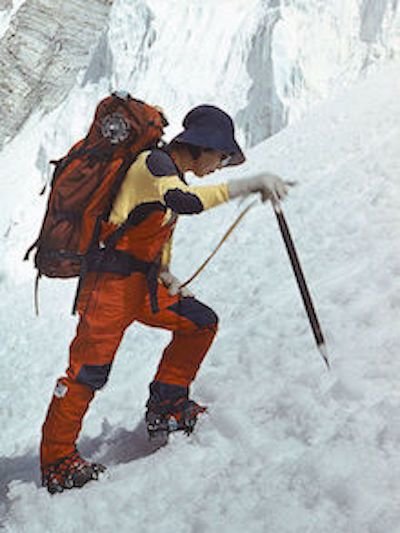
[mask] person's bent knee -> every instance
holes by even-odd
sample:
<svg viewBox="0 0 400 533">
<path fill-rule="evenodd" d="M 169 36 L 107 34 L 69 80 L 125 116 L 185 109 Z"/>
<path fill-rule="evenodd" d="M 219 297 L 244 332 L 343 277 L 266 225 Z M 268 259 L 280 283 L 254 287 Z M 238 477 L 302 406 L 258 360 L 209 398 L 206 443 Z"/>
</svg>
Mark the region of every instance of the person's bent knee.
<svg viewBox="0 0 400 533">
<path fill-rule="evenodd" d="M 215 311 L 210 308 L 207 308 L 207 315 L 208 327 L 210 327 L 216 330 L 218 329 L 219 322 L 219 318 Z"/>
<path fill-rule="evenodd" d="M 219 321 L 218 315 L 211 308 L 195 299 L 196 298 L 183 298 L 168 308 L 170 310 L 192 322 L 197 329 L 213 329 L 217 330 Z"/>
<path fill-rule="evenodd" d="M 210 330 L 217 331 L 219 322 L 219 318 L 215 311 L 209 307 L 202 304 L 201 314 L 201 318 L 197 317 L 197 322 L 195 322 L 199 329 L 206 329 Z"/>
</svg>

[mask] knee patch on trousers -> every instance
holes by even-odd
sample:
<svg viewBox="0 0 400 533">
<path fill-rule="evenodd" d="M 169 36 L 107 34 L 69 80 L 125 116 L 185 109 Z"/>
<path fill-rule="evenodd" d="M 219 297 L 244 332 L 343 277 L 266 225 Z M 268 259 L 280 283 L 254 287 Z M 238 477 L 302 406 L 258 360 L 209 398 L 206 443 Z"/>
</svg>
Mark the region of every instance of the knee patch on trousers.
<svg viewBox="0 0 400 533">
<path fill-rule="evenodd" d="M 80 370 L 76 378 L 78 382 L 88 386 L 93 390 L 98 390 L 102 388 L 107 383 L 108 379 L 111 369 L 111 363 L 103 365 L 83 365 Z"/>
<path fill-rule="evenodd" d="M 194 298 L 182 298 L 182 299 L 168 308 L 168 309 L 189 320 L 200 328 L 212 327 L 216 329 L 218 325 L 218 316 L 212 309 Z"/>
</svg>

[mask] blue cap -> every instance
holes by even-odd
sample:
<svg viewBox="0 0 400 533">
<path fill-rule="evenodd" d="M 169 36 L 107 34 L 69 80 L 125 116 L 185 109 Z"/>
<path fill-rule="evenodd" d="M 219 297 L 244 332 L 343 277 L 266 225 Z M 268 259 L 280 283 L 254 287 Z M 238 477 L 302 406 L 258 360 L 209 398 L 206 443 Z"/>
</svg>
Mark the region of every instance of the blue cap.
<svg viewBox="0 0 400 533">
<path fill-rule="evenodd" d="M 201 105 L 192 109 L 185 117 L 183 121 L 184 131 L 177 135 L 171 142 L 186 143 L 201 147 L 220 151 L 230 156 L 226 166 L 232 166 L 241 164 L 245 161 L 245 157 L 239 145 L 235 139 L 234 133 L 234 124 L 232 118 L 226 113 L 218 107 L 210 105 Z"/>
</svg>

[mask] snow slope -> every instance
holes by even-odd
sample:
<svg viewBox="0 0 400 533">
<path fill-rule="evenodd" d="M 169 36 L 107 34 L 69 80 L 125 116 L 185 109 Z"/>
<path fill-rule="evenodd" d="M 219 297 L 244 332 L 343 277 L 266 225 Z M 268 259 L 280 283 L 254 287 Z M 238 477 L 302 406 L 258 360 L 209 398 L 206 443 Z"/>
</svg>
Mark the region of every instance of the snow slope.
<svg viewBox="0 0 400 533">
<path fill-rule="evenodd" d="M 85 422 L 80 448 L 89 458 L 103 461 L 110 467 L 107 480 L 52 498 L 39 485 L 37 465 L 40 428 L 56 378 L 66 366 L 67 348 L 75 327 L 75 319 L 69 315 L 74 286 L 70 283 L 43 281 L 41 317 L 33 317 L 31 284 L 5 276 L 0 284 L 2 336 L 0 351 L 1 401 L 0 495 L 6 533 L 115 531 L 142 533 L 240 533 L 400 533 L 400 393 L 399 322 L 400 306 L 400 215 L 400 110 L 399 106 L 400 64 L 381 68 L 349 90 L 314 108 L 304 119 L 250 151 L 247 167 L 221 173 L 216 180 L 267 168 L 299 182 L 284 206 L 328 342 L 333 371 L 327 373 L 315 347 L 270 206 L 260 205 L 253 209 L 207 270 L 192 286 L 198 297 L 212 305 L 221 317 L 221 331 L 193 387 L 193 397 L 209 405 L 209 415 L 202 418 L 193 437 L 173 436 L 169 446 L 155 452 L 145 438 L 142 419 L 148 384 L 156 367 L 160 351 L 169 335 L 137 325 L 128 330 L 106 389 L 98 395 Z M 238 204 L 230 204 L 196 217 L 181 219 L 176 241 L 175 272 L 185 279 L 217 241 L 237 213 Z M 17 270 L 17 255 L 9 259 Z"/>
</svg>

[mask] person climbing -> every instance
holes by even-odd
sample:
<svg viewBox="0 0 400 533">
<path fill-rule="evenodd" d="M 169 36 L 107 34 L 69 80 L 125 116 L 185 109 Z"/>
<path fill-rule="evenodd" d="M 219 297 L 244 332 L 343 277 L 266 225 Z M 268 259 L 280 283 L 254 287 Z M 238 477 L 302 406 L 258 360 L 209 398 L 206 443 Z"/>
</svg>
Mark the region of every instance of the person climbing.
<svg viewBox="0 0 400 533">
<path fill-rule="evenodd" d="M 206 409 L 190 398 L 190 387 L 217 333 L 218 317 L 212 309 L 195 298 L 170 271 L 172 236 L 179 216 L 196 214 L 250 193 L 261 193 L 262 199 L 283 199 L 289 190 L 287 184 L 277 176 L 267 173 L 213 185 L 187 185 L 185 174 L 189 172 L 202 179 L 219 169 L 242 164 L 246 159 L 235 137 L 233 119 L 225 112 L 214 105 L 201 105 L 192 109 L 184 118 L 182 131 L 163 148 L 154 147 L 141 152 L 128 169 L 115 197 L 107 220 L 102 220 L 98 245 L 100 251 L 111 238 L 113 245 L 100 262 L 95 254 L 89 261 L 77 302 L 79 320 L 76 335 L 70 346 L 69 365 L 64 376 L 58 379 L 43 427 L 40 453 L 43 485 L 52 493 L 61 492 L 66 488 L 81 487 L 105 470 L 104 466 L 84 460 L 78 452 L 76 444 L 84 416 L 96 392 L 103 388 L 108 379 L 114 358 L 126 329 L 134 322 L 171 331 L 173 337 L 164 350 L 156 373 L 150 385 L 145 417 L 149 435 L 179 430 L 189 433 L 194 429 L 197 418 Z"/>
</svg>

